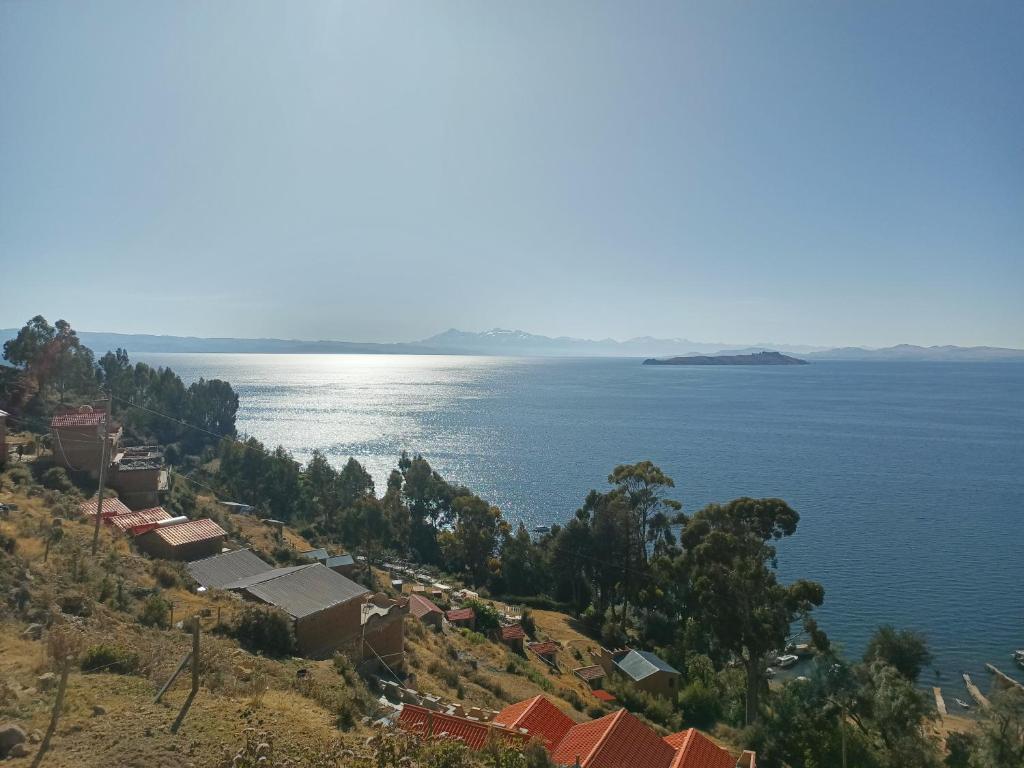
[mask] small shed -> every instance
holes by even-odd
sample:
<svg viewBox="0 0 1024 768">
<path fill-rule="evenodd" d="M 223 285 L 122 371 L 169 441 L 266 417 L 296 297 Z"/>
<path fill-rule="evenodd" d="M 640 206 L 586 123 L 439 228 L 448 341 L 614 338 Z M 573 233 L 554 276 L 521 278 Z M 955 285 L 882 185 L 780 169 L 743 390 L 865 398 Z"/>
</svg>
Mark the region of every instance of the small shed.
<svg viewBox="0 0 1024 768">
<path fill-rule="evenodd" d="M 354 557 L 350 554 L 340 554 L 342 555 L 332 556 L 327 559 L 325 563 L 328 568 L 347 577 L 351 577 L 355 575 L 357 569 L 357 565 Z"/>
<path fill-rule="evenodd" d="M 444 612 L 434 603 L 429 599 L 418 594 L 412 594 L 409 599 L 409 606 L 411 614 L 425 624 L 437 629 L 441 629 Z"/>
<path fill-rule="evenodd" d="M 498 627 L 494 632 L 496 640 L 504 644 L 513 650 L 521 654 L 524 653 L 525 632 L 519 623 Z"/>
<path fill-rule="evenodd" d="M 154 557 L 171 560 L 188 561 L 204 558 L 220 552 L 227 534 L 217 523 L 209 519 L 200 519 L 156 528 L 136 537 L 135 541 L 140 549 Z"/>
<path fill-rule="evenodd" d="M 557 666 L 557 655 L 559 648 L 558 643 L 550 641 L 534 642 L 528 644 L 529 650 L 539 656 L 543 661 L 552 666 Z"/>
<path fill-rule="evenodd" d="M 672 699 L 676 694 L 680 677 L 680 672 L 652 652 L 631 650 L 623 656 L 615 660 L 615 666 L 617 670 L 628 678 L 640 689 L 648 693 Z"/>
<path fill-rule="evenodd" d="M 325 548 L 317 548 L 299 553 L 299 557 L 304 560 L 327 563 L 325 562 L 331 557 Z"/>
<path fill-rule="evenodd" d="M 255 576 L 272 570 L 272 566 L 260 558 L 249 549 L 241 549 L 186 563 L 186 568 L 193 579 L 201 586 L 210 589 L 219 589 L 240 579 Z"/>
<path fill-rule="evenodd" d="M 475 629 L 475 612 L 471 607 L 455 609 L 448 611 L 445 616 L 448 622 L 454 626 Z"/>
<path fill-rule="evenodd" d="M 573 669 L 573 674 L 583 681 L 593 690 L 600 689 L 606 672 L 600 665 L 591 665 Z"/>
</svg>

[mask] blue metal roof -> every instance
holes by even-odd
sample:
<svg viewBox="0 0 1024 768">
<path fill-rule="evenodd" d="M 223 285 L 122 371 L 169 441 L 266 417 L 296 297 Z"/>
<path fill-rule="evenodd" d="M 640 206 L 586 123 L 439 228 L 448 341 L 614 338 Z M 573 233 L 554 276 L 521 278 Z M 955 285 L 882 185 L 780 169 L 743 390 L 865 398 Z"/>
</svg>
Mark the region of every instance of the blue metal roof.
<svg viewBox="0 0 1024 768">
<path fill-rule="evenodd" d="M 639 681 L 657 672 L 663 672 L 677 675 L 681 674 L 675 668 L 651 652 L 632 650 L 616 662 L 616 666 L 625 674 L 635 681 Z"/>
</svg>

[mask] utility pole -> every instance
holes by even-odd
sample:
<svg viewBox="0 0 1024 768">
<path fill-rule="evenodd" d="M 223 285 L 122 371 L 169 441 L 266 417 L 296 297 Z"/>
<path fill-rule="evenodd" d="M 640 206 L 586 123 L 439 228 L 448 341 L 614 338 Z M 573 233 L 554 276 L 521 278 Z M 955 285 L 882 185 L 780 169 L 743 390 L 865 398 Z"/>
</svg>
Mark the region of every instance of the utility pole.
<svg viewBox="0 0 1024 768">
<path fill-rule="evenodd" d="M 102 426 L 98 428 L 101 441 L 101 455 L 99 471 L 99 485 L 97 495 L 97 507 L 94 534 L 92 545 L 92 556 L 97 554 L 100 529 L 102 518 L 104 491 L 108 458 L 109 429 L 111 400 L 107 399 L 107 407 Z"/>
</svg>

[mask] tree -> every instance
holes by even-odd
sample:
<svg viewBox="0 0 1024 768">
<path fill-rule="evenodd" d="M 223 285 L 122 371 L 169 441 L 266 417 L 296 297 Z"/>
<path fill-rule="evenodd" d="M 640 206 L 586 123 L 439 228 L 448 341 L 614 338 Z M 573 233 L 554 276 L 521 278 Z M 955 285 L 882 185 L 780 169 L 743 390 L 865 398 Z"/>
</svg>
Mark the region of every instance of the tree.
<svg viewBox="0 0 1024 768">
<path fill-rule="evenodd" d="M 802 579 L 790 585 L 779 584 L 775 573 L 776 549 L 768 542 L 792 535 L 796 531 L 799 515 L 780 499 L 755 499 L 743 497 L 724 505 L 712 504 L 699 511 L 686 525 L 682 534 L 683 553 L 678 560 L 680 575 L 690 583 L 687 598 L 690 609 L 712 635 L 719 648 L 738 657 L 746 672 L 746 723 L 751 724 L 758 718 L 761 689 L 766 686 L 765 672 L 768 654 L 785 645 L 791 626 L 798 619 L 808 619 L 813 608 L 822 604 L 825 592 L 820 584 Z"/>
<path fill-rule="evenodd" d="M 864 662 L 882 661 L 890 665 L 911 682 L 916 682 L 922 670 L 932 659 L 932 654 L 928 649 L 926 640 L 920 633 L 910 630 L 897 631 L 890 625 L 883 625 L 876 630 L 869 642 L 864 654 Z"/>
<path fill-rule="evenodd" d="M 500 510 L 475 495 L 463 495 L 455 498 L 452 503 L 455 520 L 453 532 L 457 552 L 463 565 L 470 573 L 475 585 L 483 584 L 486 580 L 488 560 L 494 554 L 503 522 Z"/>
<path fill-rule="evenodd" d="M 28 321 L 19 331 L 16 337 L 5 342 L 3 348 L 3 357 L 16 367 L 30 369 L 42 362 L 44 352 L 55 337 L 56 331 L 54 327 L 49 324 L 43 316 L 37 315 Z"/>
<path fill-rule="evenodd" d="M 682 507 L 680 502 L 663 497 L 664 491 L 675 486 L 673 479 L 650 461 L 643 461 L 636 464 L 617 466 L 608 477 L 608 482 L 615 486 L 615 492 L 625 499 L 633 517 L 633 534 L 636 538 L 642 562 L 647 563 L 649 546 L 655 553 L 675 543 L 671 525 L 686 522 L 680 514 Z"/>
<path fill-rule="evenodd" d="M 984 714 L 984 718 L 976 742 L 971 764 L 971 768 L 987 768 L 992 765 L 1001 768 L 1024 768 L 1024 691 L 1015 687 L 999 692 L 991 698 L 991 706 Z"/>
</svg>

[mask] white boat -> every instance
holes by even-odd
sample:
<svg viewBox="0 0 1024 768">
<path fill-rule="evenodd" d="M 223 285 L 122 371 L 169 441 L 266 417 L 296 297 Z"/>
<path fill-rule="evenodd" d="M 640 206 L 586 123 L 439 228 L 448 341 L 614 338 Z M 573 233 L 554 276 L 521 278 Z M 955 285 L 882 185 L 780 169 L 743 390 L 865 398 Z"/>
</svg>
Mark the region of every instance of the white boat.
<svg viewBox="0 0 1024 768">
<path fill-rule="evenodd" d="M 547 525 L 538 525 L 533 527 L 533 533 L 547 533 L 551 531 L 551 527 Z"/>
<path fill-rule="evenodd" d="M 970 708 L 970 705 L 965 701 L 959 698 L 954 698 L 954 701 L 962 708 L 966 710 Z"/>
<path fill-rule="evenodd" d="M 775 660 L 775 664 L 784 669 L 794 666 L 799 660 L 799 656 L 792 654 L 779 655 Z"/>
</svg>

